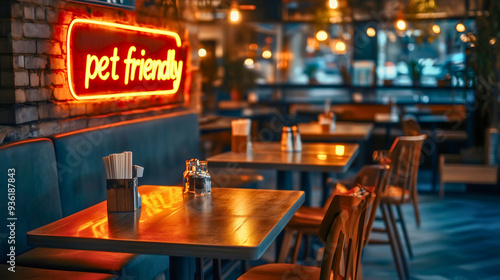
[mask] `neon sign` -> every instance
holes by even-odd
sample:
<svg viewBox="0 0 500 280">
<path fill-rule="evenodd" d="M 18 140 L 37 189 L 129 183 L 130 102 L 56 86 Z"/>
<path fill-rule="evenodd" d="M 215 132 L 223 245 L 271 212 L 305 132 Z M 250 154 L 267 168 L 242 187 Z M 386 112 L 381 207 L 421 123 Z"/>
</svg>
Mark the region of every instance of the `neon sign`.
<svg viewBox="0 0 500 280">
<path fill-rule="evenodd" d="M 180 91 L 184 69 L 184 55 L 179 35 L 173 32 L 83 19 L 76 19 L 69 25 L 67 40 L 68 53 L 67 60 L 69 86 L 71 94 L 78 100 L 82 100 L 129 96 L 152 95 L 168 95 L 174 102 L 182 98 Z"/>
</svg>

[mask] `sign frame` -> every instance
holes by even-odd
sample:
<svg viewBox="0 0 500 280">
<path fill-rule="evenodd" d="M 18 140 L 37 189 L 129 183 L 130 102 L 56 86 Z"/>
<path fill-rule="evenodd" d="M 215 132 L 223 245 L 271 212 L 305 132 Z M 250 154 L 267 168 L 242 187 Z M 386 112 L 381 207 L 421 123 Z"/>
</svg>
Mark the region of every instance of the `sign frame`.
<svg viewBox="0 0 500 280">
<path fill-rule="evenodd" d="M 110 7 L 134 11 L 136 10 L 136 0 L 124 0 L 127 2 L 132 2 L 128 4 L 122 4 L 109 2 L 109 0 L 69 0 L 72 2 L 83 3 L 96 5 L 101 6 Z"/>
<path fill-rule="evenodd" d="M 184 79 L 182 75 L 178 84 L 173 83 L 173 88 L 169 90 L 147 91 L 128 92 L 86 95 L 78 95 L 73 87 L 74 81 L 74 77 L 72 77 L 73 66 L 71 64 L 72 60 L 71 53 L 71 35 L 75 24 L 92 24 L 101 25 L 113 28 L 117 28 L 137 32 L 158 34 L 173 37 L 177 48 L 182 48 L 182 43 L 179 35 L 172 31 L 160 30 L 142 27 L 120 24 L 116 23 L 99 21 L 87 19 L 74 19 L 70 24 L 68 28 L 67 39 L 67 55 L 66 62 L 69 88 L 71 95 L 77 100 L 94 100 L 108 98 L 140 96 L 165 95 L 183 94 L 177 92 L 182 88 L 181 84 Z M 182 73 L 185 71 L 183 66 Z"/>
</svg>

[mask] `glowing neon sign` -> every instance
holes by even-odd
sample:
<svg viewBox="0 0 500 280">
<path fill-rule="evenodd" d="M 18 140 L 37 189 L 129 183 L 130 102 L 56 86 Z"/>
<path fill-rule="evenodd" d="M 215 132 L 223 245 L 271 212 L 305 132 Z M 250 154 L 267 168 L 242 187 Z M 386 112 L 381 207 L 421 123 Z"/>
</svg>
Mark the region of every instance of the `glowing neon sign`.
<svg viewBox="0 0 500 280">
<path fill-rule="evenodd" d="M 67 58 L 68 75 L 70 92 L 77 100 L 95 99 L 128 96 L 153 95 L 168 95 L 175 101 L 181 98 L 180 90 L 184 69 L 184 57 L 179 35 L 173 32 L 83 19 L 76 19 L 69 25 L 67 40 L 68 53 Z"/>
</svg>

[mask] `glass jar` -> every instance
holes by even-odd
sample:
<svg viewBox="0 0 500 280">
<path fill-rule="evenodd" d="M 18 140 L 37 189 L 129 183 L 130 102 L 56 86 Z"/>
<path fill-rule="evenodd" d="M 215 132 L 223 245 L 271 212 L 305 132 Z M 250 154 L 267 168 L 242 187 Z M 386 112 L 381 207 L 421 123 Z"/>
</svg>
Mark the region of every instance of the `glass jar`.
<svg viewBox="0 0 500 280">
<path fill-rule="evenodd" d="M 194 184 L 193 177 L 194 176 L 199 165 L 199 163 L 198 159 L 193 159 L 189 160 L 186 160 L 186 169 L 183 174 L 183 182 L 184 184 L 183 193 L 193 193 L 195 192 L 194 188 Z"/>
<path fill-rule="evenodd" d="M 204 177 L 206 194 L 211 194 L 211 177 L 208 171 L 207 162 L 208 161 L 200 161 L 200 169 Z"/>
</svg>

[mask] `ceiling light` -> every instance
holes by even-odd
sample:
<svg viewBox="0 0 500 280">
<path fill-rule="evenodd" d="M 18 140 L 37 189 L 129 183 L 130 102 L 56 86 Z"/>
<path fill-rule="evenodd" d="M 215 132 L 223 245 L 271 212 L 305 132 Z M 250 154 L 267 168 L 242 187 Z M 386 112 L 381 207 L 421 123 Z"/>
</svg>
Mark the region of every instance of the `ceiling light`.
<svg viewBox="0 0 500 280">
<path fill-rule="evenodd" d="M 397 29 L 402 31 L 406 29 L 406 23 L 405 21 L 400 19 L 400 20 L 397 21 L 396 24 Z"/>
<path fill-rule="evenodd" d="M 432 30 L 435 34 L 439 34 L 441 31 L 441 30 L 440 26 L 435 24 L 435 25 L 432 26 Z"/>
<path fill-rule="evenodd" d="M 262 56 L 264 59 L 268 59 L 271 58 L 272 55 L 271 51 L 267 50 L 265 50 L 264 52 L 263 50 Z"/>
<path fill-rule="evenodd" d="M 376 30 L 372 27 L 368 27 L 370 28 L 367 28 L 366 32 L 367 36 L 372 37 L 374 37 L 376 34 Z"/>
<path fill-rule="evenodd" d="M 465 24 L 459 23 L 456 25 L 456 30 L 459 32 L 464 32 L 466 29 L 464 25 Z"/>
<path fill-rule="evenodd" d="M 322 30 L 321 30 L 316 33 L 316 39 L 319 41 L 324 41 L 328 39 L 328 35 L 326 31 Z"/>
<path fill-rule="evenodd" d="M 207 53 L 207 52 L 204 48 L 200 48 L 198 51 L 199 58 L 200 57 L 206 57 Z"/>
<path fill-rule="evenodd" d="M 338 1 L 336 0 L 329 0 L 329 7 L 332 9 L 337 9 L 338 7 Z"/>
<path fill-rule="evenodd" d="M 235 23 L 239 21 L 240 19 L 240 15 L 239 11 L 238 2 L 235 0 L 234 0 L 231 2 L 230 9 L 230 14 L 229 18 L 232 23 Z"/>
<path fill-rule="evenodd" d="M 346 46 L 344 42 L 340 41 L 335 44 L 335 48 L 337 52 L 345 52 L 346 50 Z"/>
</svg>

